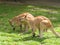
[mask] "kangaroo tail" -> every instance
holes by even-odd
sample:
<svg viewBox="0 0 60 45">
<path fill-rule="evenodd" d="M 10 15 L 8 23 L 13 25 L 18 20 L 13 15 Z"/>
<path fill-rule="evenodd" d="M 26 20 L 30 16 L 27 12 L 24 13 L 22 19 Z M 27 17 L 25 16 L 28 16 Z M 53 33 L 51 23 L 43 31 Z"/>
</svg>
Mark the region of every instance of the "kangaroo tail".
<svg viewBox="0 0 60 45">
<path fill-rule="evenodd" d="M 53 26 L 50 27 L 52 28 L 50 28 L 53 33 L 54 34 L 58 37 L 60 37 L 60 34 L 59 33 L 54 31 Z"/>
</svg>

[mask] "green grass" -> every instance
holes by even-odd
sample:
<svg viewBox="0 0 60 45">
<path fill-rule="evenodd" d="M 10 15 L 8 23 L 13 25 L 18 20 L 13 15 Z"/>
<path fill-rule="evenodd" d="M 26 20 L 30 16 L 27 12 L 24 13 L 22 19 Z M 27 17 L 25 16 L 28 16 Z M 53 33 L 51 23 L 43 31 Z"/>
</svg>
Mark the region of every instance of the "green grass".
<svg viewBox="0 0 60 45">
<path fill-rule="evenodd" d="M 60 45 L 60 38 L 58 38 L 55 36 L 54 36 L 52 32 L 46 33 L 44 33 L 44 38 L 43 39 L 39 39 L 37 36 L 33 38 L 31 33 L 20 33 L 19 30 L 20 30 L 18 26 L 16 30 L 17 31 L 13 31 L 11 26 L 9 24 L 8 20 L 19 14 L 26 12 L 29 12 L 35 16 L 42 15 L 48 17 L 52 22 L 54 26 L 55 31 L 60 32 L 60 7 L 56 7 L 46 6 L 38 5 L 40 6 L 27 5 L 23 5 L 17 4 L 19 5 L 15 4 L 17 5 L 11 4 L 0 4 L 0 45 Z M 36 34 L 38 35 L 37 32 Z"/>
</svg>

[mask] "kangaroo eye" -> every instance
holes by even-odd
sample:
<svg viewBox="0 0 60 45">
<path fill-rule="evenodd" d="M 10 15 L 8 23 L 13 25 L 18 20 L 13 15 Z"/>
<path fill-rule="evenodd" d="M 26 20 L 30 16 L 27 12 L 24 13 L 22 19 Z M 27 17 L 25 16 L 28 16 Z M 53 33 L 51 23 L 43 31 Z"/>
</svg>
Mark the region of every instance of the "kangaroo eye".
<svg viewBox="0 0 60 45">
<path fill-rule="evenodd" d="M 21 20 L 20 18 L 19 20 Z"/>
<path fill-rule="evenodd" d="M 24 18 L 26 18 L 28 16 L 26 15 Z"/>
</svg>

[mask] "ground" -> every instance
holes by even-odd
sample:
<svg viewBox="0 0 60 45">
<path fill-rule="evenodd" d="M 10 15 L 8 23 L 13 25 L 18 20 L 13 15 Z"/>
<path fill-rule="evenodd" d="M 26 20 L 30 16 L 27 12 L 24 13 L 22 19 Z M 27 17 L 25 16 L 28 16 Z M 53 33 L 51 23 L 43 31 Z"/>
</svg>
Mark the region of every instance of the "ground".
<svg viewBox="0 0 60 45">
<path fill-rule="evenodd" d="M 10 25 L 8 21 L 15 16 L 17 16 L 17 15 L 22 13 L 25 12 L 29 12 L 35 16 L 42 15 L 47 17 L 52 21 L 55 31 L 60 33 L 60 7 L 44 6 L 40 5 L 40 6 L 29 5 L 15 4 L 8 4 L 2 3 L 4 4 L 0 4 L 0 45 L 60 45 L 60 38 L 57 37 L 51 32 L 50 31 L 46 33 L 45 31 L 44 33 L 44 37 L 41 39 L 36 36 L 37 37 L 32 37 L 31 30 L 27 33 L 21 33 L 19 27 L 16 27 L 16 31 L 13 31 L 11 26 Z M 38 31 L 37 30 L 36 35 L 38 35 Z"/>
</svg>

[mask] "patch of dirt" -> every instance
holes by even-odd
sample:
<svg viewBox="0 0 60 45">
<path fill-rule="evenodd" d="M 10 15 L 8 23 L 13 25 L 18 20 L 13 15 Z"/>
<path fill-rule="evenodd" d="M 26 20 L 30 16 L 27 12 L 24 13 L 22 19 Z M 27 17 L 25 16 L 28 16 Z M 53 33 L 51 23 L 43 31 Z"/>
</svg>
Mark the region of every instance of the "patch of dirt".
<svg viewBox="0 0 60 45">
<path fill-rule="evenodd" d="M 60 2 L 56 2 L 52 1 L 48 2 L 50 1 L 39 1 L 41 0 L 37 1 L 38 0 L 30 1 L 28 0 L 24 2 L 17 1 L 19 2 L 12 2 L 10 1 L 6 2 L 8 1 L 2 2 L 0 2 L 0 3 L 11 4 L 27 4 L 38 5 L 42 5 L 51 6 L 55 6 L 60 7 Z"/>
</svg>

